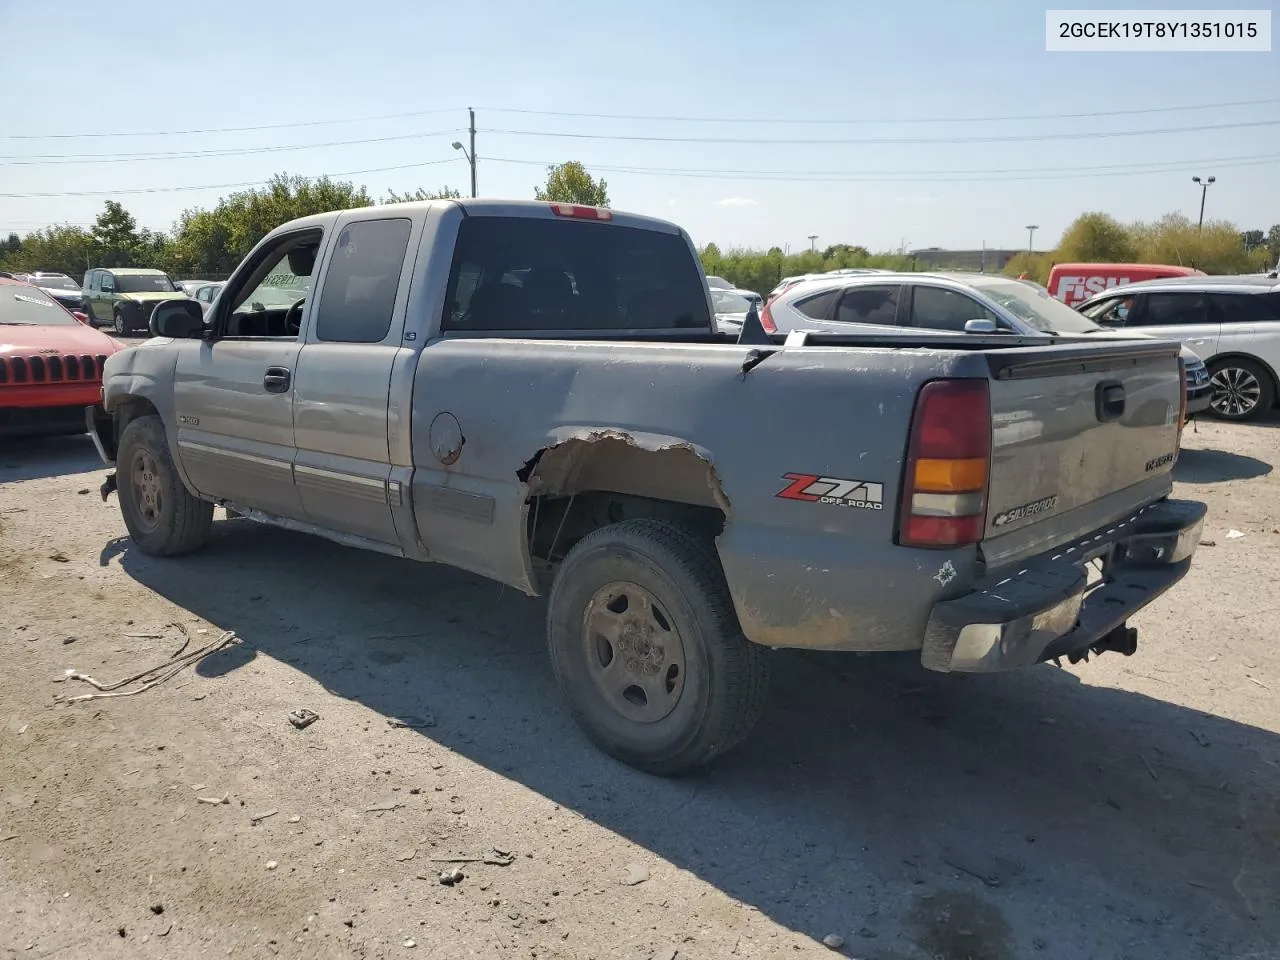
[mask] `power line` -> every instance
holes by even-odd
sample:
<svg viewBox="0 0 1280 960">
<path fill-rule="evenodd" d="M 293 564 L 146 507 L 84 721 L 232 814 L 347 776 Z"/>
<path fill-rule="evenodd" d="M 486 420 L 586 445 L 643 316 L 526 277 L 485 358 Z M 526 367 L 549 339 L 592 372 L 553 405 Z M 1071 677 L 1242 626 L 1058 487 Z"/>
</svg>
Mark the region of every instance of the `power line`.
<svg viewBox="0 0 1280 960">
<path fill-rule="evenodd" d="M 78 139 L 91 138 L 138 137 L 167 136 L 243 132 L 322 126 L 428 116 L 460 111 L 461 107 L 340 119 L 306 121 L 248 126 L 158 131 L 102 132 L 55 134 L 16 134 L 0 135 L 0 140 Z"/>
<path fill-rule="evenodd" d="M 202 159 L 356 145 L 401 141 L 449 135 L 460 132 L 463 128 L 449 128 L 433 131 L 336 141 L 247 148 L 231 148 L 194 151 L 179 151 L 139 154 L 22 155 L 14 156 L 0 156 L 0 166 L 85 164 L 137 162 L 154 160 Z"/>
<path fill-rule="evenodd" d="M 1280 154 L 1254 154 L 1249 155 L 1173 161 L 1147 161 L 1139 163 L 1057 167 L 1022 167 L 952 170 L 930 170 L 874 169 L 854 171 L 846 170 L 761 170 L 667 167 L 648 167 L 601 164 L 584 161 L 584 165 L 592 170 L 611 172 L 635 172 L 669 174 L 687 174 L 773 176 L 789 178 L 893 175 L 914 176 L 949 176 L 1099 172 L 1108 173 L 1124 171 L 1145 172 L 1159 172 L 1159 168 L 1207 165 L 1228 165 L 1245 161 L 1273 162 L 1280 159 Z M 554 161 L 492 157 L 485 157 L 489 161 L 526 165 L 554 165 Z"/>
<path fill-rule="evenodd" d="M 1045 181 L 1153 175 L 1184 172 L 1196 168 L 1196 164 L 1188 161 L 1129 168 L 1082 168 L 1057 172 L 1017 171 L 925 171 L 901 173 L 882 171 L 873 174 L 837 171 L 788 173 L 783 171 L 770 172 L 631 167 L 584 163 L 590 170 L 602 173 L 619 173 L 670 177 L 678 179 L 701 179 L 823 184 L 828 183 L 961 183 Z M 1218 168 L 1232 168 L 1273 164 L 1280 160 L 1280 154 L 1214 161 Z M 487 156 L 486 162 L 544 166 L 550 162 Z"/>
<path fill-rule="evenodd" d="M 895 118 L 801 118 L 791 117 L 757 118 L 697 117 L 666 115 L 584 113 L 573 112 L 493 107 L 477 108 L 501 113 L 572 118 L 641 121 L 762 124 L 893 124 L 959 122 L 965 123 L 1015 121 L 1076 119 L 1157 114 L 1280 103 L 1280 97 L 1219 103 L 1075 113 L 984 116 L 950 116 Z"/>
<path fill-rule="evenodd" d="M 749 180 L 803 183 L 956 183 L 1099 178 L 1179 172 L 1208 164 L 1221 168 L 1263 165 L 1280 161 L 1280 154 L 1255 154 L 1232 157 L 1078 167 L 1016 168 L 994 168 L 982 170 L 865 170 L 861 171 L 819 170 L 795 171 L 623 166 L 591 163 L 583 164 L 593 171 L 699 179 Z M 102 196 L 181 192 L 261 186 L 271 181 L 261 180 L 231 183 L 86 191 L 25 193 L 0 193 L 0 199 Z M 344 177 L 412 169 L 458 161 L 457 157 L 310 176 Z M 544 167 L 555 165 L 555 161 L 485 156 L 485 162 Z"/>
<path fill-rule="evenodd" d="M 0 198 L 9 199 L 110 196 L 200 191 L 206 190 L 247 188 L 270 184 L 270 179 L 230 183 L 103 190 L 55 192 L 0 193 Z M 457 162 L 457 156 L 442 159 L 351 171 L 306 175 L 305 179 L 315 179 L 354 176 L 403 170 L 448 163 Z"/>
<path fill-rule="evenodd" d="M 556 132 L 487 128 L 477 132 L 501 135 L 635 142 L 764 145 L 843 145 L 999 143 L 1006 142 L 1034 142 L 1117 138 L 1180 133 L 1199 133 L 1221 130 L 1275 126 L 1280 125 L 1280 119 L 1199 126 L 1096 132 L 1068 132 L 1051 134 L 965 137 L 883 138 L 772 138 L 690 137 Z"/>
</svg>

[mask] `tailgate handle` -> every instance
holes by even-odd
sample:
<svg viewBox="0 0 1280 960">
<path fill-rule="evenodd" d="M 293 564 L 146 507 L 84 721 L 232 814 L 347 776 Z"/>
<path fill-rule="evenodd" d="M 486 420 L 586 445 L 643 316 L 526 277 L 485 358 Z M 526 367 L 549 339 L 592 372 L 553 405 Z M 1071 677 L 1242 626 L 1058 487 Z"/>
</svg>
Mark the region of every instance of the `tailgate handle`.
<svg viewBox="0 0 1280 960">
<path fill-rule="evenodd" d="M 1123 384 L 1117 381 L 1105 381 L 1097 384 L 1095 390 L 1095 408 L 1097 420 L 1102 423 L 1117 420 L 1123 416 L 1125 409 L 1125 390 Z"/>
</svg>

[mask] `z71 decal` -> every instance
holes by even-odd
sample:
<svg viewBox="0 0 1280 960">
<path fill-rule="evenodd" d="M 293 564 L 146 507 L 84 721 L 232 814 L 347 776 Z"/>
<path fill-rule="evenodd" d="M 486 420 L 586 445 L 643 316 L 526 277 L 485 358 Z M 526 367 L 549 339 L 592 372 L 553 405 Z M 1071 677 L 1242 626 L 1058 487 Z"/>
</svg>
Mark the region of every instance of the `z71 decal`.
<svg viewBox="0 0 1280 960">
<path fill-rule="evenodd" d="M 783 478 L 791 482 L 775 496 L 780 498 L 798 501 L 840 505 L 854 508 L 883 510 L 883 485 L 879 483 L 803 474 L 787 473 Z"/>
<path fill-rule="evenodd" d="M 1058 498 L 1056 494 L 1009 510 L 996 515 L 992 522 L 994 527 L 1000 527 L 1052 510 L 1056 505 Z"/>
</svg>

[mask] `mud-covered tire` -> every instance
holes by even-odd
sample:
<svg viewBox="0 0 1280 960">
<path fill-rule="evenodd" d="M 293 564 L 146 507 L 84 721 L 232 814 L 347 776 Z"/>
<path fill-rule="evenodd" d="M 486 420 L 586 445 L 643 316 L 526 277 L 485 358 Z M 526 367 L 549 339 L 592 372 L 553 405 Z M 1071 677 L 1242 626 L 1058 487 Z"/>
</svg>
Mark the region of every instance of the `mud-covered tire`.
<svg viewBox="0 0 1280 960">
<path fill-rule="evenodd" d="M 117 489 L 122 515 L 132 541 L 147 555 L 173 556 L 191 552 L 202 546 L 210 535 L 213 513 L 213 504 L 193 496 L 185 487 L 172 460 L 162 420 L 158 415 L 146 415 L 130 421 L 121 435 L 117 455 Z"/>
<path fill-rule="evenodd" d="M 601 528 L 574 545 L 559 568 L 551 593 L 547 618 L 548 645 L 554 673 L 572 714 L 584 733 L 604 752 L 647 773 L 670 776 L 695 770 L 745 739 L 763 711 L 768 691 L 769 651 L 748 641 L 741 631 L 712 539 L 666 521 L 637 519 Z M 677 677 L 660 676 L 672 704 L 665 715 L 640 721 L 622 711 L 631 708 L 606 690 L 603 647 L 608 647 L 608 662 L 619 656 L 619 671 L 631 671 L 670 655 L 674 643 L 679 645 L 683 663 Z M 634 606 L 638 612 L 647 605 L 660 612 L 647 613 L 620 633 L 618 649 L 594 635 L 597 612 L 618 587 L 650 599 Z M 631 674 L 612 673 L 614 689 Z M 679 693 L 670 693 L 674 680 L 679 680 Z M 654 676 L 635 681 L 653 683 Z"/>
</svg>

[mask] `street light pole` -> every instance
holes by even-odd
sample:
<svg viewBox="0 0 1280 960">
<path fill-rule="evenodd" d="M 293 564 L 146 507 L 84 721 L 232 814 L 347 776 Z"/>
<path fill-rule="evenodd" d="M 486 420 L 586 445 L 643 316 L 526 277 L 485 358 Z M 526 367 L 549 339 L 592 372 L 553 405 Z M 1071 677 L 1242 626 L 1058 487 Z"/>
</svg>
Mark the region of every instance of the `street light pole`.
<svg viewBox="0 0 1280 960">
<path fill-rule="evenodd" d="M 810 241 L 810 245 L 811 252 L 815 252 L 815 246 L 818 235 L 809 235 L 807 237 Z"/>
<path fill-rule="evenodd" d="M 1205 203 L 1208 186 L 1212 184 L 1216 181 L 1216 177 L 1210 176 L 1203 180 L 1198 176 L 1193 176 L 1192 181 L 1201 187 L 1202 193 L 1198 224 L 1198 231 L 1202 232 L 1204 216 Z"/>
<path fill-rule="evenodd" d="M 1026 229 L 1028 230 L 1028 253 L 1029 255 L 1033 254 L 1034 249 L 1033 242 L 1034 232 L 1038 229 L 1038 225 L 1027 225 Z"/>
<path fill-rule="evenodd" d="M 460 141 L 452 142 L 453 149 L 461 151 L 468 161 L 470 169 L 471 187 L 471 198 L 477 198 L 477 177 L 475 143 L 476 130 L 474 109 L 469 108 L 469 132 L 470 152 Z"/>
</svg>

